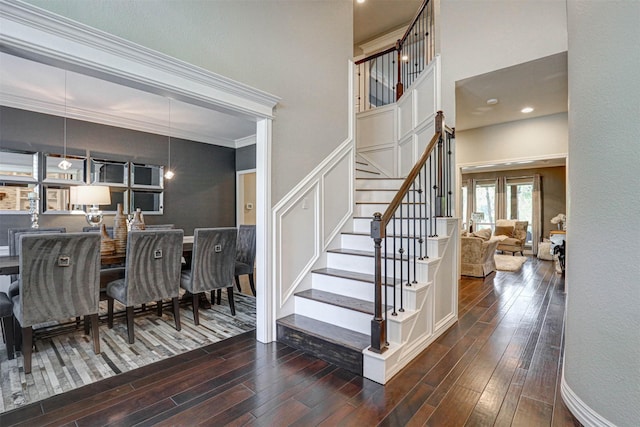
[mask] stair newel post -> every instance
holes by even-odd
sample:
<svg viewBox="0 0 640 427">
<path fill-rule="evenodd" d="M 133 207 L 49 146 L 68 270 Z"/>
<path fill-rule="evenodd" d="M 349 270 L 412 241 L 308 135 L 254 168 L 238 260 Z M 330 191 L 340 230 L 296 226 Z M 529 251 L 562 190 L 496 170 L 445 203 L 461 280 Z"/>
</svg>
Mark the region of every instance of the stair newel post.
<svg viewBox="0 0 640 427">
<path fill-rule="evenodd" d="M 402 73 L 401 66 L 402 60 L 401 55 L 402 49 L 402 41 L 398 39 L 396 43 L 397 59 L 397 73 L 396 96 L 396 101 L 400 99 L 403 93 Z"/>
<path fill-rule="evenodd" d="M 371 322 L 371 345 L 370 350 L 380 354 L 385 351 L 387 347 L 386 328 L 386 322 L 382 315 L 382 278 L 381 255 L 381 244 L 382 240 L 385 236 L 384 226 L 382 222 L 382 214 L 377 211 L 371 224 L 371 236 L 374 241 L 374 253 L 375 263 L 374 270 L 375 290 L 374 317 Z"/>
</svg>

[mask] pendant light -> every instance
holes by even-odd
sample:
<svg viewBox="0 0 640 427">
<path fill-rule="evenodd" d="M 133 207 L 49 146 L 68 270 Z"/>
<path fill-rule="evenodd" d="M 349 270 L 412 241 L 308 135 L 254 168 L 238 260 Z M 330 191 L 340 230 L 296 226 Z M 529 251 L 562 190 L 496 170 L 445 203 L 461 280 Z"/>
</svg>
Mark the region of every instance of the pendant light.
<svg viewBox="0 0 640 427">
<path fill-rule="evenodd" d="M 165 172 L 164 176 L 167 180 L 171 180 L 175 175 L 173 171 L 171 169 L 171 98 L 169 98 L 169 116 L 168 149 L 168 163 L 166 172 Z"/>
<path fill-rule="evenodd" d="M 59 168 L 63 170 L 67 170 L 73 166 L 71 162 L 67 160 L 66 156 L 67 138 L 67 72 L 65 69 L 64 78 L 64 83 L 65 81 L 64 88 L 65 88 L 64 93 L 64 121 L 63 144 L 63 159 L 58 165 Z"/>
</svg>

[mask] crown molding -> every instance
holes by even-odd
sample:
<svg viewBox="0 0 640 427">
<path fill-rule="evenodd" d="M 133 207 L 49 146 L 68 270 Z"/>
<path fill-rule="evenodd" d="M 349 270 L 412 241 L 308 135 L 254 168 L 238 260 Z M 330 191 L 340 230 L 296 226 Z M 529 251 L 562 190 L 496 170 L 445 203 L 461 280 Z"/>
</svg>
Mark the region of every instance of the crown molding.
<svg viewBox="0 0 640 427">
<path fill-rule="evenodd" d="M 409 26 L 403 26 L 403 27 L 372 40 L 366 43 L 359 45 L 362 50 L 365 57 L 387 48 L 395 45 L 397 41 L 402 38 L 408 27 Z"/>
<path fill-rule="evenodd" d="M 242 138 L 235 140 L 235 149 L 247 146 L 253 145 L 257 144 L 256 135 L 251 135 L 244 138 Z"/>
<path fill-rule="evenodd" d="M 78 68 L 89 74 L 185 101 L 239 116 L 273 118 L 273 109 L 279 100 L 278 97 L 129 41 L 17 0 L 0 0 L 0 47 L 9 53 L 67 66 L 71 69 Z"/>
</svg>

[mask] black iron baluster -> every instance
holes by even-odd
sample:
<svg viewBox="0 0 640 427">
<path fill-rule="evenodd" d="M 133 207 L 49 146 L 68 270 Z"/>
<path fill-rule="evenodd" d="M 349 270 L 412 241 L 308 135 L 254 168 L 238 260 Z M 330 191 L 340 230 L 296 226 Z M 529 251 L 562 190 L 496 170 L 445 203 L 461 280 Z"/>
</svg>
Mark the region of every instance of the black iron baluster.
<svg viewBox="0 0 640 427">
<path fill-rule="evenodd" d="M 413 279 L 412 283 L 415 284 L 417 283 L 416 276 L 417 278 L 417 265 L 416 261 L 417 255 L 417 251 L 416 247 L 417 243 L 416 228 L 415 222 L 416 214 L 416 198 L 415 179 L 412 184 L 413 200 L 413 217 L 412 219 L 413 229 L 410 233 L 413 237 Z M 412 227 L 407 227 L 410 229 Z"/>
<path fill-rule="evenodd" d="M 422 184 L 422 170 L 418 174 L 418 182 L 419 188 L 418 186 L 419 210 L 419 214 L 417 220 L 417 227 L 419 228 L 418 235 L 418 240 L 420 251 L 419 259 L 422 260 L 424 259 L 423 241 L 422 223 L 422 219 L 423 215 L 422 210 L 423 206 L 422 205 L 422 191 L 423 193 Z M 414 233 L 416 229 L 416 223 L 414 218 Z"/>
<path fill-rule="evenodd" d="M 397 261 L 400 267 L 400 293 L 399 291 L 400 299 L 400 307 L 397 311 L 404 312 L 403 301 L 404 271 L 403 258 L 404 251 L 405 252 L 403 247 L 404 243 L 401 237 L 399 241 L 400 245 L 400 249 L 398 250 L 399 256 L 399 261 Z M 400 204 L 400 226 L 399 224 L 400 231 L 399 233 L 402 237 L 404 223 L 403 219 L 404 215 L 403 208 L 404 196 Z M 398 237 L 394 235 L 394 241 L 398 239 Z"/>
<path fill-rule="evenodd" d="M 393 311 L 392 315 L 397 316 L 396 308 L 397 306 L 396 299 L 397 291 L 396 287 L 397 279 L 396 264 L 395 260 L 396 252 L 396 242 L 395 238 L 396 230 L 396 214 L 392 218 L 393 223 L 392 230 L 393 228 L 392 239 L 392 244 L 393 248 L 392 257 L 393 267 L 392 265 L 393 275 L 393 287 L 394 291 L 393 298 Z M 385 252 L 387 252 L 389 248 L 385 248 Z"/>
<path fill-rule="evenodd" d="M 424 240 L 425 258 L 427 259 L 429 258 L 428 251 L 428 227 L 429 215 L 430 203 L 428 199 L 429 197 L 429 193 L 427 181 L 428 181 L 427 168 L 426 161 L 422 168 L 423 169 L 424 183 L 423 187 L 424 191 L 425 201 L 425 210 L 424 217 L 421 219 L 424 223 L 424 229 L 425 227 L 424 234 L 425 238 Z"/>
</svg>

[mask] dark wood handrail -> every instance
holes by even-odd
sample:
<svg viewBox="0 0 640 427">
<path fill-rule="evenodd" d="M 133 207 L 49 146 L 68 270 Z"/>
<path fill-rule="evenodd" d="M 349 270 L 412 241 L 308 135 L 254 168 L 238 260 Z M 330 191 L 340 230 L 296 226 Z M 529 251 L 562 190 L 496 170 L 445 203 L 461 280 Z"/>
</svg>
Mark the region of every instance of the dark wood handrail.
<svg viewBox="0 0 640 427">
<path fill-rule="evenodd" d="M 394 46 L 366 57 L 355 62 L 355 66 L 363 63 L 369 61 L 373 60 L 379 57 L 395 51 L 396 51 L 396 49 L 395 44 Z"/>
<path fill-rule="evenodd" d="M 400 49 L 406 40 L 415 24 L 426 7 L 430 0 L 424 0 L 422 5 L 421 6 L 418 10 L 408 27 L 403 36 L 399 41 L 400 43 Z"/>
<path fill-rule="evenodd" d="M 415 180 L 424 164 L 425 164 L 439 140 L 442 134 L 442 126 L 436 125 L 436 132 L 425 149 L 420 159 L 416 162 L 391 202 L 385 211 L 381 218 L 382 224 L 382 232 L 384 229 L 397 210 L 409 189 Z M 442 123 L 443 117 L 443 111 L 438 111 L 436 118 L 436 123 Z"/>
</svg>

